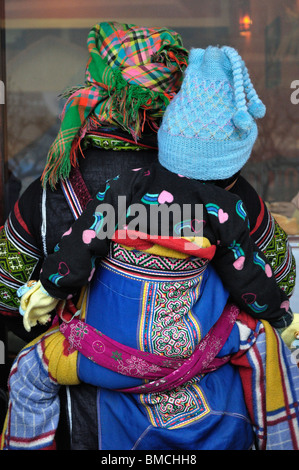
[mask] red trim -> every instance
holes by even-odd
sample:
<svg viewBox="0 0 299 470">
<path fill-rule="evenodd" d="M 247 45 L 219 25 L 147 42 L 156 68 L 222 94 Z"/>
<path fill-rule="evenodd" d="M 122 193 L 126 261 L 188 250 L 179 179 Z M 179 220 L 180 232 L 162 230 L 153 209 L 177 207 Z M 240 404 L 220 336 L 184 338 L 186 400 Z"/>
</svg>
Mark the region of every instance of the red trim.
<svg viewBox="0 0 299 470">
<path fill-rule="evenodd" d="M 259 228 L 264 217 L 265 209 L 263 201 L 261 197 L 259 196 L 260 203 L 261 207 L 261 210 L 256 222 L 255 227 L 251 230 L 250 235 L 251 235 Z"/>
<path fill-rule="evenodd" d="M 20 224 L 27 233 L 31 236 L 32 236 L 25 222 L 22 217 L 19 209 L 19 205 L 18 200 L 15 204 L 14 208 L 14 212 L 17 219 Z"/>
<path fill-rule="evenodd" d="M 0 316 L 8 316 L 12 317 L 16 318 L 14 317 L 18 317 L 20 316 L 19 311 L 15 310 L 16 311 L 11 311 L 0 309 Z"/>
<path fill-rule="evenodd" d="M 114 242 L 141 250 L 146 250 L 156 245 L 163 246 L 170 249 L 193 256 L 211 260 L 214 256 L 217 247 L 214 244 L 207 248 L 203 248 L 183 238 L 167 236 L 152 236 L 145 233 L 129 230 L 117 230 L 112 238 Z"/>
</svg>

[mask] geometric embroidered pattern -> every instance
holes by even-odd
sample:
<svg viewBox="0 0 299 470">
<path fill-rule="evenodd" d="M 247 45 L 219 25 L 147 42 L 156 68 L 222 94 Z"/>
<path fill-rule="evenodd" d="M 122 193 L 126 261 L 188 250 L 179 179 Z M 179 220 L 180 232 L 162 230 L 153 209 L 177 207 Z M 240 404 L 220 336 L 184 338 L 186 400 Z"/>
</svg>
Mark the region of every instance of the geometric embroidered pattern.
<svg viewBox="0 0 299 470">
<path fill-rule="evenodd" d="M 18 234 L 18 237 L 9 219 L 0 233 L 0 305 L 8 310 L 17 310 L 19 306 L 19 300 L 16 294 L 16 290 L 30 279 L 32 273 L 38 262 L 39 258 L 37 255 L 37 251 L 33 252 L 33 247 Z"/>
<path fill-rule="evenodd" d="M 164 281 L 143 280 L 142 299 L 140 306 L 138 328 L 138 345 L 139 349 L 170 358 L 185 358 L 190 356 L 201 339 L 200 326 L 191 309 L 199 298 L 206 262 L 197 258 L 180 260 L 169 258 L 164 265 Z M 161 393 L 154 393 L 140 394 L 139 398 L 144 407 L 153 426 L 173 429 L 185 426 L 205 416 L 210 410 L 198 384 L 199 376 L 186 387 L 177 388 Z M 146 267 L 161 266 L 159 256 L 141 256 L 138 251 L 132 252 L 128 250 L 122 251 L 121 247 L 116 247 L 113 256 L 119 259 L 123 256 L 127 260 L 140 266 L 145 263 Z M 170 267 L 172 272 L 180 273 L 181 277 L 174 280 L 169 278 Z M 188 271 L 191 275 L 187 280 L 184 276 Z"/>
<path fill-rule="evenodd" d="M 192 314 L 191 309 L 198 299 L 202 277 L 197 277 L 191 280 L 180 282 L 147 283 L 144 286 L 144 299 L 146 298 L 144 305 L 146 311 L 142 317 L 144 327 L 143 332 L 143 336 L 147 343 L 148 347 L 144 344 L 142 346 L 147 350 L 168 357 L 176 357 L 185 358 L 190 356 L 194 350 L 195 346 L 199 341 L 200 335 L 199 327 Z"/>
<path fill-rule="evenodd" d="M 16 290 L 15 288 L 11 288 L 2 284 L 1 280 L 2 280 L 0 275 L 0 305 L 5 307 L 5 308 L 13 310 L 17 310 L 19 308 L 20 302 L 19 298 L 16 295 Z"/>
<path fill-rule="evenodd" d="M 131 151 L 129 150 L 139 151 L 142 149 L 146 150 L 146 147 L 142 147 L 139 145 L 129 141 L 123 141 L 114 137 L 97 135 L 95 134 L 87 134 L 84 139 L 82 143 L 82 149 L 84 150 L 91 147 L 91 148 L 95 147 L 105 149 L 103 150 L 124 151 Z"/>
<path fill-rule="evenodd" d="M 183 259 L 167 257 L 163 257 L 137 250 L 128 250 L 116 243 L 112 243 L 111 252 L 110 256 L 115 260 L 126 263 L 135 267 L 145 268 L 150 270 L 180 272 L 184 271 L 201 270 L 207 266 L 209 260 L 198 258 L 189 258 Z"/>
<path fill-rule="evenodd" d="M 0 234 L 0 263 L 3 270 L 8 273 L 12 277 L 23 284 L 27 282 L 28 278 L 35 266 L 38 260 L 27 254 L 22 252 L 19 248 L 15 247 L 6 237 L 5 231 L 3 229 Z"/>
<path fill-rule="evenodd" d="M 169 429 L 176 429 L 186 426 L 195 421 L 202 418 L 208 414 L 210 410 L 199 386 L 190 382 L 184 388 L 179 388 L 163 393 L 140 395 L 141 402 L 144 404 L 150 420 L 153 426 L 160 427 L 165 427 Z"/>
<path fill-rule="evenodd" d="M 275 220 L 272 215 L 269 215 L 267 230 L 268 235 L 263 234 L 257 242 L 258 245 L 263 252 L 272 268 L 277 282 L 282 290 L 289 296 L 291 295 L 293 290 L 294 290 L 296 277 L 296 266 L 294 256 L 292 255 L 286 233 L 281 228 Z M 259 242 L 263 239 L 262 243 Z"/>
<path fill-rule="evenodd" d="M 192 308 L 199 298 L 202 276 L 197 276 L 190 280 L 155 282 L 143 282 L 142 301 L 140 305 L 139 322 L 139 348 L 142 350 L 167 357 L 178 358 L 184 358 L 189 357 L 200 340 L 200 327 L 196 319 L 192 313 Z"/>
</svg>

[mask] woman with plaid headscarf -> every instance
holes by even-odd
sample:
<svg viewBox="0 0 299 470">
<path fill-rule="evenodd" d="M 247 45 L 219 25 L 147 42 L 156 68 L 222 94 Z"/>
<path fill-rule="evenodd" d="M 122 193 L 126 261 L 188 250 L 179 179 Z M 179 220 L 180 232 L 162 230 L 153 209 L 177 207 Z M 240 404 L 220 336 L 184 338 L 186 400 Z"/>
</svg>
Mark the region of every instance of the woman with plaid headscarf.
<svg viewBox="0 0 299 470">
<path fill-rule="evenodd" d="M 61 127 L 57 136 L 50 148 L 46 165 L 42 178 L 33 182 L 17 203 L 0 234 L 2 240 L 7 249 L 1 253 L 0 303 L 2 315 L 11 320 L 11 327 L 21 336 L 24 328 L 17 329 L 19 300 L 14 292 L 27 280 L 34 278 L 39 271 L 43 257 L 52 251 L 61 235 L 69 227 L 80 211 L 92 197 L 99 186 L 125 169 L 145 165 L 157 158 L 157 142 L 156 133 L 162 116 L 168 103 L 180 88 L 183 71 L 187 64 L 188 52 L 183 47 L 180 35 L 165 28 L 143 28 L 132 25 L 111 22 L 94 25 L 88 36 L 89 59 L 87 64 L 85 84 L 65 91 L 62 95 L 67 98 L 61 117 Z M 10 257 L 16 251 L 18 271 L 12 276 L 8 268 Z"/>
<path fill-rule="evenodd" d="M 87 43 L 89 54 L 84 85 L 65 90 L 62 96 L 67 99 L 62 113 L 60 130 L 50 149 L 42 178 L 33 182 L 17 202 L 0 233 L 1 240 L 6 249 L 1 251 L 0 296 L 1 313 L 9 329 L 27 342 L 48 329 L 50 325 L 37 325 L 28 334 L 24 329 L 19 311 L 19 299 L 16 294 L 17 289 L 28 280 L 37 278 L 44 258 L 54 250 L 56 244 L 62 235 L 79 215 L 100 185 L 126 169 L 147 165 L 157 158 L 157 142 L 156 133 L 167 105 L 180 88 L 183 72 L 187 65 L 188 51 L 184 48 L 179 34 L 167 28 L 147 28 L 115 22 L 104 22 L 94 26 L 88 35 Z M 18 448 L 35 448 L 51 446 L 54 434 L 24 426 L 24 445 L 19 442 Z M 83 385 L 70 390 L 71 395 L 80 388 L 80 402 L 84 402 L 91 391 Z M 18 256 L 18 272 L 9 270 L 11 258 Z M 88 431 L 84 437 L 93 438 Z M 35 411 L 43 411 L 39 405 Z M 49 418 L 49 424 L 54 422 Z M 44 432 L 47 437 L 43 440 Z"/>
<path fill-rule="evenodd" d="M 77 218 L 101 182 L 101 178 L 107 179 L 118 174 L 125 167 L 144 166 L 148 160 L 156 158 L 155 132 L 166 107 L 180 87 L 183 71 L 187 63 L 187 54 L 177 33 L 166 30 L 148 29 L 113 23 L 104 23 L 93 27 L 88 39 L 90 57 L 86 70 L 86 84 L 68 92 L 59 133 L 49 152 L 47 164 L 42 178 L 43 186 L 38 185 L 40 192 L 41 219 L 33 224 L 32 213 L 26 217 L 26 204 L 29 193 L 19 202 L 6 227 L 12 241 L 13 228 L 18 227 L 23 240 L 28 242 L 24 247 L 31 262 L 30 278 L 34 279 L 40 265 L 38 261 L 53 251 L 60 236 L 71 225 L 70 215 Z M 183 394 L 138 395 L 133 398 L 109 390 L 77 386 L 69 390 L 73 397 L 68 403 L 74 414 L 78 413 L 78 403 L 84 401 L 84 414 L 88 415 L 87 430 L 76 419 L 72 423 L 72 448 L 83 448 L 85 442 L 88 448 L 98 448 L 97 438 L 101 432 L 102 448 L 136 448 L 133 446 L 159 445 L 159 428 L 163 428 L 164 443 L 169 440 L 167 448 L 173 449 L 175 445 L 186 446 L 192 430 L 187 425 L 197 416 L 205 416 L 208 404 L 198 390 L 187 397 Z M 77 355 L 69 351 L 68 343 L 61 334 L 56 336 L 58 326 L 54 323 L 51 330 L 24 349 L 17 358 L 11 372 L 17 396 L 11 396 L 11 407 L 5 431 L 4 448 L 44 449 L 52 447 L 59 415 L 59 404 L 57 393 L 60 384 L 75 384 L 79 381 L 76 373 Z M 246 202 L 250 220 L 257 241 L 263 232 L 260 214 L 266 209 L 256 195 L 251 213 Z M 235 187 L 253 203 L 253 194 L 244 180 L 240 179 Z M 31 399 L 24 383 L 23 378 L 39 385 L 38 394 Z M 236 444 L 242 446 L 250 445 L 251 434 L 248 438 Z M 139 426 L 150 423 L 142 435 L 138 435 Z M 98 415 L 108 426 L 99 430 Z M 172 441 L 173 432 L 177 429 L 180 443 Z M 289 272 L 284 279 L 291 293 L 292 283 L 288 281 Z M 109 168 L 107 173 L 107 164 L 114 165 L 118 158 L 118 167 Z M 137 407 L 142 418 L 142 423 L 137 422 Z M 74 332 L 79 339 L 84 330 Z M 70 213 L 64 220 L 67 210 L 66 199 Z M 269 225 L 268 212 L 264 221 Z M 99 414 L 95 413 L 95 403 Z M 172 417 L 170 410 L 176 411 Z M 131 421 L 130 432 L 127 427 Z M 101 354 L 100 341 L 98 347 Z M 76 400 L 76 390 L 79 396 Z"/>
</svg>

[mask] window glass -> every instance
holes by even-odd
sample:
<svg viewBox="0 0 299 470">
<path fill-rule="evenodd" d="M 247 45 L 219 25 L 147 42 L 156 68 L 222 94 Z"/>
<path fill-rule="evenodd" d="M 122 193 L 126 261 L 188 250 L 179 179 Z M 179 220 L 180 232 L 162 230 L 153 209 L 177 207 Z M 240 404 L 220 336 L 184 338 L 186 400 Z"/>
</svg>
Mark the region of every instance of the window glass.
<svg viewBox="0 0 299 470">
<path fill-rule="evenodd" d="M 110 0 L 106 2 L 95 0 L 71 0 L 67 1 L 55 0 L 6 0 L 5 4 L 7 123 L 7 154 L 9 175 L 13 182 L 12 186 L 18 191 L 18 179 L 23 191 L 33 179 L 40 175 L 44 165 L 48 149 L 55 137 L 59 126 L 59 116 L 64 102 L 56 97 L 66 88 L 83 82 L 87 55 L 86 38 L 89 30 L 97 22 L 113 20 L 147 26 L 168 26 L 180 32 L 187 48 L 214 45 L 230 45 L 236 48 L 245 60 L 258 93 L 268 108 L 266 117 L 259 122 L 259 137 L 250 160 L 243 172 L 267 203 L 281 225 L 291 237 L 299 235 L 299 138 L 298 130 L 299 118 L 299 0 L 191 0 L 162 0 L 151 2 L 141 2 L 137 0 Z"/>
</svg>

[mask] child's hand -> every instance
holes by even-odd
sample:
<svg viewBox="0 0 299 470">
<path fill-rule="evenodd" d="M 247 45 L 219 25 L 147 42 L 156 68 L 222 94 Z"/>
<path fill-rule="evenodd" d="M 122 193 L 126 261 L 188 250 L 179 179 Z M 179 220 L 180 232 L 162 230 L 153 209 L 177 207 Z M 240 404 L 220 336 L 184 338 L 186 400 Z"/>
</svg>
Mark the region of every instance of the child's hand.
<svg viewBox="0 0 299 470">
<path fill-rule="evenodd" d="M 59 300 L 52 297 L 47 293 L 40 282 L 30 281 L 26 285 L 21 287 L 18 291 L 18 295 L 21 296 L 21 301 L 19 309 L 20 312 L 23 317 L 23 324 L 25 329 L 29 332 L 32 326 L 36 326 L 37 322 L 44 324 L 50 320 L 50 313 L 56 306 Z"/>
<path fill-rule="evenodd" d="M 298 347 L 295 342 L 299 337 L 299 314 L 294 314 L 294 317 L 292 322 L 281 334 L 281 336 L 286 345 L 290 348 L 294 348 Z"/>
</svg>

